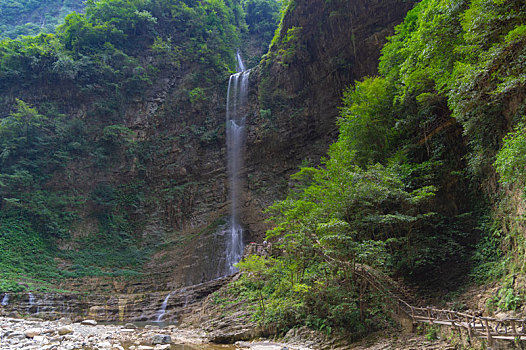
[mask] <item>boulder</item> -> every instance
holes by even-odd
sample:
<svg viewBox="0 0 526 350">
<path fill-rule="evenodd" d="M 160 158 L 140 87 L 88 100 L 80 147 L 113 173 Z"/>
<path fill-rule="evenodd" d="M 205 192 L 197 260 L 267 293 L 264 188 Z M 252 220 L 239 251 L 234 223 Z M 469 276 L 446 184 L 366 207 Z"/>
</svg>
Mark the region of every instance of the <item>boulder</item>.
<svg viewBox="0 0 526 350">
<path fill-rule="evenodd" d="M 29 328 L 31 329 L 27 329 L 24 333 L 27 338 L 34 338 L 34 337 L 39 335 L 42 334 L 42 329 L 38 328 Z"/>
<path fill-rule="evenodd" d="M 68 325 L 66 325 L 57 329 L 58 334 L 62 336 L 68 334 L 73 333 L 73 329 L 72 326 Z"/>
<path fill-rule="evenodd" d="M 137 326 L 135 324 L 131 323 L 127 323 L 124 325 L 124 329 L 137 329 Z"/>
<path fill-rule="evenodd" d="M 41 335 L 37 335 L 33 337 L 33 340 L 39 343 L 43 343 L 45 344 L 49 343 L 49 341 L 45 336 Z"/>
<path fill-rule="evenodd" d="M 58 322 L 59 322 L 66 325 L 72 324 L 72 320 L 71 319 L 66 317 L 63 317 L 58 320 Z"/>
<path fill-rule="evenodd" d="M 26 321 L 37 322 L 42 322 L 43 320 L 42 318 L 36 317 L 29 317 L 25 319 Z"/>
<path fill-rule="evenodd" d="M 80 323 L 83 325 L 95 326 L 97 325 L 97 321 L 93 320 L 84 320 Z"/>
<path fill-rule="evenodd" d="M 155 350 L 168 350 L 172 347 L 171 346 L 170 344 L 164 344 L 162 345 L 156 345 Z"/>
<path fill-rule="evenodd" d="M 24 339 L 26 335 L 20 332 L 16 332 L 16 331 L 11 333 L 7 332 L 10 334 L 3 334 L 9 339 Z"/>
<path fill-rule="evenodd" d="M 170 344 L 172 341 L 170 336 L 168 335 L 160 334 L 156 334 L 151 338 L 151 342 L 153 345 L 162 344 Z"/>
</svg>

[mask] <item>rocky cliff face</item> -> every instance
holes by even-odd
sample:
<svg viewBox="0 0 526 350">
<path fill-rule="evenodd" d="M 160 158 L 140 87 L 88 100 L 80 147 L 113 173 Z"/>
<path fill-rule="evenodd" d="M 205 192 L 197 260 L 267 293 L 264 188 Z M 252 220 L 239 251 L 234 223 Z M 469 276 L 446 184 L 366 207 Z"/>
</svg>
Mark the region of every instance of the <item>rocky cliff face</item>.
<svg viewBox="0 0 526 350">
<path fill-rule="evenodd" d="M 376 73 L 380 51 L 388 36 L 394 32 L 393 28 L 402 21 L 414 2 L 401 0 L 387 1 L 346 1 L 300 0 L 293 3 L 283 19 L 279 33 L 274 40 L 269 52 L 257 69 L 257 81 L 253 81 L 252 107 L 246 154 L 246 208 L 244 220 L 252 234 L 261 239 L 265 230 L 261 209 L 269 205 L 273 200 L 284 197 L 288 187 L 288 178 L 301 164 L 316 165 L 326 153 L 328 146 L 337 136 L 337 121 L 342 92 L 357 79 Z"/>
<path fill-rule="evenodd" d="M 251 75 L 250 84 L 247 135 L 245 158 L 242 221 L 246 228 L 245 241 L 263 240 L 266 226 L 262 209 L 286 194 L 290 175 L 303 163 L 318 164 L 337 132 L 336 123 L 342 90 L 358 78 L 375 74 L 380 50 L 387 37 L 413 4 L 404 0 L 382 1 L 317 1 L 296 1 L 286 14 L 279 33 L 266 57 Z M 177 72 L 158 83 L 146 99 L 127 107 L 125 125 L 137 133 L 137 138 L 145 148 L 143 169 L 135 168 L 132 162 L 118 166 L 119 177 L 137 177 L 143 174 L 150 201 L 135 210 L 143 240 L 149 245 L 159 241 L 165 242 L 145 267 L 145 277 L 127 286 L 128 293 L 150 290 L 168 291 L 219 277 L 224 248 L 223 227 L 229 211 L 228 182 L 226 171 L 225 125 L 226 92 L 228 77 L 224 77 L 223 83 L 208 91 L 206 100 L 189 103 L 185 90 L 191 90 L 191 70 L 199 67 L 189 67 L 186 72 Z"/>
<path fill-rule="evenodd" d="M 228 282 L 231 278 L 223 278 L 175 290 L 168 293 L 151 291 L 146 293 L 117 293 L 113 294 L 77 293 L 39 293 L 35 294 L 29 293 L 14 293 L 8 294 L 7 302 L 0 308 L 0 315 L 6 315 L 12 312 L 24 315 L 29 315 L 45 319 L 54 319 L 66 316 L 75 321 L 80 321 L 87 318 L 105 322 L 122 322 L 126 321 L 145 322 L 159 322 L 176 323 L 180 321 L 184 313 L 197 307 L 202 300 Z"/>
<path fill-rule="evenodd" d="M 229 210 L 228 182 L 226 167 L 225 116 L 228 75 L 219 78 L 217 84 L 210 84 L 202 96 L 189 94 L 195 87 L 194 72 L 204 68 L 197 64 L 188 64 L 176 69 L 168 69 L 141 96 L 120 106 L 118 115 L 106 115 L 93 120 L 94 128 L 101 128 L 91 142 L 100 141 L 104 124 L 122 124 L 131 130 L 138 151 L 131 156 L 120 147 L 106 157 L 103 165 L 97 165 L 91 154 L 85 160 L 74 161 L 48 181 L 48 187 L 57 190 L 73 188 L 87 196 L 100 184 L 135 186 L 140 188 L 142 199 L 123 209 L 142 245 L 154 251 L 140 276 L 117 283 L 104 277 L 72 283 L 65 282 L 62 288 L 133 294 L 157 292 L 157 304 L 171 291 L 221 277 L 224 257 L 224 236 L 222 232 Z M 375 74 L 380 50 L 395 25 L 400 23 L 413 2 L 404 0 L 376 1 L 364 0 L 352 1 L 298 0 L 291 3 L 269 52 L 251 74 L 247 115 L 247 138 L 243 174 L 242 222 L 246 229 L 245 241 L 263 241 L 266 225 L 262 209 L 286 194 L 290 175 L 302 164 L 318 164 L 337 132 L 338 108 L 343 89 L 360 77 Z M 62 112 L 87 121 L 97 107 L 94 95 L 87 95 L 65 82 L 63 86 L 49 86 L 43 79 L 24 91 L 23 86 L 13 90 L 0 107 L 2 115 L 9 112 L 3 108 L 17 97 L 35 105 L 51 100 L 56 102 Z M 88 199 L 81 218 L 72 230 L 72 238 L 86 237 L 98 232 L 93 212 L 104 210 Z M 68 241 L 62 241 L 61 248 L 74 250 L 79 247 Z"/>
</svg>

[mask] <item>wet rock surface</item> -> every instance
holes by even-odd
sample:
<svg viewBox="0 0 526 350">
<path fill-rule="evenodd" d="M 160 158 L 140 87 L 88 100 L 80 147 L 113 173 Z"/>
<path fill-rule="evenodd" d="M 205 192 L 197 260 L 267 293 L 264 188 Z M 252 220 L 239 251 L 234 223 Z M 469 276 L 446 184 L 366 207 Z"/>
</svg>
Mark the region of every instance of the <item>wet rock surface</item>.
<svg viewBox="0 0 526 350">
<path fill-rule="evenodd" d="M 34 302 L 37 311 L 29 315 L 44 319 L 57 319 L 62 317 L 62 324 L 74 321 L 83 321 L 87 325 L 95 326 L 100 321 L 104 322 L 155 321 L 159 319 L 159 312 L 164 300 L 166 300 L 165 308 L 160 321 L 174 323 L 188 310 L 229 281 L 231 277 L 227 277 L 175 290 L 135 294 L 96 294 L 58 293 L 34 294 Z M 13 319 L 20 318 L 20 312 L 27 314 L 24 310 L 29 310 L 28 304 L 27 293 L 12 293 L 10 303 L 0 309 L 0 315 L 7 316 Z"/>
</svg>

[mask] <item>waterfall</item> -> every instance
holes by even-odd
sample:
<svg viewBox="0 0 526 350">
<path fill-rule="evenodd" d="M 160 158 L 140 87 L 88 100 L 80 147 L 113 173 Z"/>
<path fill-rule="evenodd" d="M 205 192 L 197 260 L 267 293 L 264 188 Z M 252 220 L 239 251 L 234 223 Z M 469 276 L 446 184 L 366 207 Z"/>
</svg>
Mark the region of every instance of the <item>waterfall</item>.
<svg viewBox="0 0 526 350">
<path fill-rule="evenodd" d="M 230 226 L 227 232 L 226 253 L 227 275 L 236 272 L 234 264 L 240 261 L 243 253 L 243 229 L 239 221 L 240 181 L 240 171 L 242 167 L 243 150 L 245 134 L 245 124 L 246 120 L 244 111 L 246 106 L 248 93 L 248 86 L 250 71 L 246 69 L 238 49 L 236 54 L 237 64 L 237 73 L 230 76 L 227 93 L 226 124 L 227 149 L 228 169 L 230 184 L 231 212 L 230 217 Z"/>
<path fill-rule="evenodd" d="M 9 295 L 10 294 L 6 293 L 3 298 L 1 304 L 3 306 L 7 306 L 9 302 Z"/>
<path fill-rule="evenodd" d="M 246 71 L 246 68 L 240 54 L 240 50 L 238 49 L 236 53 L 236 58 L 237 62 L 236 71 L 238 72 L 242 72 Z"/>
<path fill-rule="evenodd" d="M 28 292 L 28 304 L 27 311 L 30 312 L 31 312 L 32 307 L 36 304 L 35 300 L 35 296 L 30 292 Z M 35 313 L 38 314 L 39 314 L 40 310 L 40 306 L 38 304 Z"/>
<path fill-rule="evenodd" d="M 170 292 L 165 298 L 161 306 L 161 307 L 157 313 L 157 317 L 156 322 L 161 322 L 164 315 L 165 315 L 168 301 L 169 299 L 175 292 Z"/>
</svg>

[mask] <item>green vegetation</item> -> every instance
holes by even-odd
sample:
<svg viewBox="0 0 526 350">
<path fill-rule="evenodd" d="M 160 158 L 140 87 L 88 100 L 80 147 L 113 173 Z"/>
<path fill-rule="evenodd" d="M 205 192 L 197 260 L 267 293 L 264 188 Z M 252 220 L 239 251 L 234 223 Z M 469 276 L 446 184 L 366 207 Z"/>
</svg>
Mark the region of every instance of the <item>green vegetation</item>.
<svg viewBox="0 0 526 350">
<path fill-rule="evenodd" d="M 495 165 L 496 169 L 500 176 L 499 181 L 504 184 L 511 185 L 518 183 L 522 184 L 526 182 L 526 159 L 524 156 L 526 153 L 526 138 L 524 125 L 521 122 L 514 130 L 506 135 L 503 141 L 503 146 L 496 157 Z"/>
<path fill-rule="evenodd" d="M 243 5 L 246 15 L 245 20 L 249 30 L 252 35 L 257 35 L 262 36 L 262 42 L 269 44 L 273 36 L 279 21 L 280 6 L 280 2 L 273 0 L 244 0 Z"/>
<path fill-rule="evenodd" d="M 381 315 L 382 300 L 356 270 L 365 265 L 417 284 L 423 290 L 447 290 L 461 285 L 471 270 L 478 281 L 501 278 L 504 284 L 493 304 L 504 310 L 514 310 L 523 302 L 524 288 L 517 290 L 513 273 L 525 273 L 524 228 L 522 215 L 524 180 L 524 127 L 521 123 L 525 114 L 524 93 L 526 86 L 523 67 L 526 61 L 526 39 L 523 21 L 526 15 L 526 6 L 523 1 L 475 0 L 470 1 L 422 0 L 407 16 L 383 50 L 378 75 L 359 82 L 345 92 L 341 112 L 339 140 L 331 146 L 327 159 L 318 168 L 303 168 L 292 177 L 294 185 L 286 199 L 269 207 L 274 226 L 266 236 L 281 248 L 281 255 L 270 258 L 250 259 L 238 265 L 248 273 L 244 284 L 253 290 L 260 306 L 258 314 L 262 322 L 275 324 L 284 331 L 293 326 L 306 325 L 322 330 L 343 330 L 355 334 L 373 329 Z M 295 43 L 302 30 L 295 27 L 275 37 L 273 43 L 281 48 L 272 57 L 286 65 L 297 61 Z M 263 108 L 275 102 L 276 92 L 259 95 Z M 495 167 L 506 192 L 500 190 L 495 180 Z"/>
<path fill-rule="evenodd" d="M 13 39 L 19 36 L 26 35 L 36 35 L 43 32 L 50 33 L 54 32 L 56 26 L 62 23 L 65 16 L 74 11 L 78 11 L 82 10 L 84 6 L 82 0 L 2 0 L 0 3 L 0 39 L 11 38 Z"/>
<path fill-rule="evenodd" d="M 178 136 L 154 132 L 150 139 L 139 141 L 127 118 L 130 106 L 143 103 L 164 87 L 160 84 L 168 77 L 182 77 L 172 100 L 156 113 L 159 120 L 205 108 L 218 89 L 224 90 L 224 80 L 235 66 L 234 52 L 240 44 L 241 31 L 267 38 L 273 31 L 277 3 L 266 1 L 209 0 L 203 1 L 137 1 L 115 0 L 87 1 L 84 6 L 71 1 L 47 1 L 7 0 L 0 3 L 2 38 L 47 31 L 55 33 L 0 40 L 0 222 L 2 245 L 0 291 L 17 290 L 21 280 L 52 281 L 71 277 L 137 275 L 149 256 L 164 239 L 141 234 L 145 224 L 144 208 L 167 207 L 175 228 L 180 223 L 189 193 L 195 191 L 195 183 L 181 183 L 174 180 L 165 181 L 155 190 L 146 167 L 169 152 L 175 143 L 191 137 L 204 145 L 217 144 L 218 126 L 207 119 L 206 125 L 182 124 Z M 46 26 L 24 25 L 36 17 L 46 20 Z M 83 7 L 84 13 L 63 13 Z M 175 206 L 177 211 L 172 214 L 170 206 Z M 248 30 L 245 20 L 251 23 Z"/>
<path fill-rule="evenodd" d="M 3 150 L 0 160 L 0 192 L 2 197 L 0 216 L 2 251 L 1 262 L 3 290 L 16 290 L 20 288 L 15 281 L 26 280 L 51 282 L 66 277 L 73 277 L 93 274 L 106 275 L 122 274 L 122 270 L 102 272 L 101 267 L 113 267 L 136 266 L 144 257 L 144 251 L 138 248 L 129 235 L 132 231 L 128 220 L 122 212 L 129 205 L 134 204 L 135 198 L 130 200 L 125 188 L 118 192 L 100 186 L 96 187 L 89 199 L 79 194 L 73 187 L 51 190 L 48 184 L 59 174 L 63 174 L 68 163 L 90 149 L 85 144 L 87 135 L 74 131 L 78 125 L 76 121 L 67 119 L 63 116 L 46 117 L 23 101 L 17 100 L 16 109 L 0 122 L 0 138 Z M 59 240 L 69 240 L 71 230 L 77 221 L 81 219 L 81 208 L 92 202 L 94 216 L 100 209 L 98 241 L 93 239 L 74 239 L 80 250 L 60 251 L 55 244 Z M 121 126 L 110 126 L 103 129 L 102 142 L 110 142 L 105 148 L 108 152 L 115 151 L 115 147 L 129 130 Z M 68 269 L 59 269 L 54 258 L 58 256 L 72 260 L 74 273 Z M 94 144 L 95 150 L 102 146 Z M 89 256 L 89 260 L 82 257 Z"/>
<path fill-rule="evenodd" d="M 344 331 L 357 337 L 388 323 L 384 296 L 364 277 L 364 271 L 401 278 L 425 292 L 454 290 L 471 276 L 478 282 L 499 280 L 503 286 L 487 306 L 490 310 L 517 310 L 524 302 L 525 289 L 515 277 L 526 272 L 526 245 L 524 220 L 526 81 L 526 5 L 523 0 L 424 0 L 416 5 L 382 50 L 378 76 L 364 78 L 343 92 L 338 139 L 319 166 L 301 168 L 291 179 L 292 186 L 286 198 L 267 208 L 272 226 L 266 237 L 280 253 L 267 257 L 251 256 L 237 266 L 246 273 L 230 287 L 236 300 L 248 300 L 255 305 L 254 318 L 283 332 L 304 325 L 328 333 Z M 70 13 L 54 33 L 0 41 L 0 291 L 15 291 L 25 288 L 17 282 L 28 281 L 34 284 L 74 277 L 139 275 L 143 263 L 158 246 L 184 244 L 182 240 L 143 234 L 150 218 L 145 213 L 155 212 L 160 225 L 183 228 L 201 183 L 186 179 L 187 170 L 165 160 L 196 155 L 194 146 L 218 147 L 222 125 L 213 114 L 200 113 L 223 93 L 227 76 L 233 71 L 235 50 L 247 35 L 269 41 L 281 6 L 282 18 L 296 7 L 295 1 L 238 0 L 103 0 L 86 2 L 85 14 Z M 300 64 L 306 47 L 301 38 L 306 29 L 298 25 L 283 30 L 280 24 L 262 66 L 259 111 L 267 129 L 276 127 L 274 111 L 286 106 L 290 97 L 273 87 L 265 75 L 272 60 L 284 67 Z M 37 3 L 6 2 L 5 9 L 21 6 L 33 12 Z M 219 220 L 195 235 L 201 235 L 221 225 Z M 181 115 L 203 118 L 200 125 Z M 0 7 L 6 21 L 14 15 Z M 436 330 L 429 328 L 428 339 L 436 338 Z M 153 108 L 150 101 L 167 100 Z M 229 302 L 218 295 L 215 303 Z"/>
</svg>

